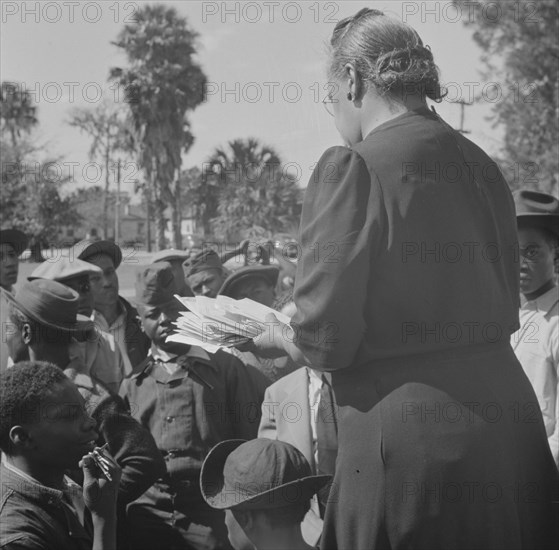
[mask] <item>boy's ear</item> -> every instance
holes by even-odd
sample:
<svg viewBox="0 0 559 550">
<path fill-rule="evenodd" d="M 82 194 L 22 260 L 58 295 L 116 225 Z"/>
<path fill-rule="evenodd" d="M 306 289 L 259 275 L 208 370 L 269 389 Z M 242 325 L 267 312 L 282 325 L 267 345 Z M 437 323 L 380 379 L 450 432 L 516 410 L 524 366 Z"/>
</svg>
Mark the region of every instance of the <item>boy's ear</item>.
<svg viewBox="0 0 559 550">
<path fill-rule="evenodd" d="M 11 427 L 9 434 L 9 438 L 11 443 L 14 448 L 26 448 L 30 444 L 30 440 L 28 431 L 23 427 L 19 425 Z"/>
<path fill-rule="evenodd" d="M 29 323 L 24 323 L 22 327 L 21 332 L 22 341 L 27 345 L 31 344 L 33 341 L 34 333 L 32 325 Z"/>
<path fill-rule="evenodd" d="M 136 319 L 140 328 L 142 332 L 144 332 L 144 328 L 142 320 L 143 314 L 143 309 L 141 305 L 140 304 L 136 304 L 136 309 L 138 313 L 136 316 Z"/>
</svg>

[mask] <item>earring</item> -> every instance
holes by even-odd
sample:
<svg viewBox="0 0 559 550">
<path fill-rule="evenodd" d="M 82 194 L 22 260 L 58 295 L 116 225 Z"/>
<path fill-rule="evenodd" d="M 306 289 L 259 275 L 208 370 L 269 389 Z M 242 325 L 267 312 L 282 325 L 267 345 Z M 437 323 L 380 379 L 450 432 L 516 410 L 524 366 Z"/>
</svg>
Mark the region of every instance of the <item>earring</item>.
<svg viewBox="0 0 559 550">
<path fill-rule="evenodd" d="M 353 101 L 353 96 L 351 92 L 348 92 L 347 97 L 347 98 L 349 101 Z"/>
</svg>

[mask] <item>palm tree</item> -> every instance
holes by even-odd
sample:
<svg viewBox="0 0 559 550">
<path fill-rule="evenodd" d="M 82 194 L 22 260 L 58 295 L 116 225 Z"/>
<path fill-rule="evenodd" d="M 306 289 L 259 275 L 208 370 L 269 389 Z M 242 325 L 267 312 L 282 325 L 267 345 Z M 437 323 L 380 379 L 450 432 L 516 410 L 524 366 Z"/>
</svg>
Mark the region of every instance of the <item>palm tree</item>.
<svg viewBox="0 0 559 550">
<path fill-rule="evenodd" d="M 22 90 L 20 86 L 16 83 L 4 81 L 0 87 L 0 110 L 1 128 L 3 133 L 7 131 L 10 134 L 12 147 L 17 150 L 18 142 L 22 132 L 28 134 L 38 123 L 36 116 L 36 108 L 32 103 L 30 95 L 26 90 Z"/>
<path fill-rule="evenodd" d="M 299 214 L 299 194 L 295 179 L 283 171 L 280 156 L 273 148 L 264 145 L 254 138 L 232 140 L 225 148 L 217 148 L 207 161 L 207 181 L 212 181 L 220 187 L 219 201 L 214 226 L 228 240 L 243 237 L 254 238 L 271 238 L 274 232 L 280 231 L 287 225 L 294 222 Z"/>
<path fill-rule="evenodd" d="M 166 243 L 164 233 L 166 224 L 164 213 L 167 206 L 171 206 L 175 248 L 182 248 L 180 227 L 181 213 L 180 181 L 181 156 L 188 151 L 194 141 L 187 113 L 203 102 L 206 78 L 202 70 L 195 60 L 197 33 L 190 29 L 185 18 L 179 17 L 175 9 L 160 5 L 145 5 L 135 13 L 135 24 L 124 27 L 114 44 L 126 53 L 130 66 L 126 68 L 111 68 L 110 76 L 124 88 L 134 131 L 139 163 L 145 173 L 146 197 L 151 197 L 154 206 L 158 247 L 163 249 Z"/>
</svg>

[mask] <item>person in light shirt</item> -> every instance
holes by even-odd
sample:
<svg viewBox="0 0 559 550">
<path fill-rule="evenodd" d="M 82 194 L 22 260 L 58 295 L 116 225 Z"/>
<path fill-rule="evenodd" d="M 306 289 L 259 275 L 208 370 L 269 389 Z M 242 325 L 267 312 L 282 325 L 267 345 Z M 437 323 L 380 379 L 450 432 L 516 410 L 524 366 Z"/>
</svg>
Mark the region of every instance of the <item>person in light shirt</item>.
<svg viewBox="0 0 559 550">
<path fill-rule="evenodd" d="M 517 215 L 520 252 L 520 286 L 521 296 L 520 319 L 521 327 L 512 337 L 511 342 L 516 355 L 534 388 L 543 416 L 549 443 L 555 461 L 559 468 L 559 393 L 558 389 L 559 359 L 559 295 L 554 276 L 554 265 L 559 239 L 559 201 L 550 195 L 528 190 L 519 190 L 514 193 Z M 520 421 L 527 411 L 519 411 Z"/>
<path fill-rule="evenodd" d="M 122 252 L 116 244 L 110 241 L 86 239 L 76 244 L 70 251 L 70 259 L 76 258 L 95 265 L 101 269 L 101 274 L 90 275 L 91 290 L 94 302 L 94 308 L 92 319 L 100 330 L 111 335 L 113 339 L 113 350 L 116 354 L 117 345 L 124 363 L 124 371 L 125 377 L 130 376 L 136 367 L 146 358 L 150 345 L 149 340 L 142 331 L 138 317 L 138 313 L 134 307 L 119 295 L 119 279 L 116 271 L 122 261 Z"/>
</svg>

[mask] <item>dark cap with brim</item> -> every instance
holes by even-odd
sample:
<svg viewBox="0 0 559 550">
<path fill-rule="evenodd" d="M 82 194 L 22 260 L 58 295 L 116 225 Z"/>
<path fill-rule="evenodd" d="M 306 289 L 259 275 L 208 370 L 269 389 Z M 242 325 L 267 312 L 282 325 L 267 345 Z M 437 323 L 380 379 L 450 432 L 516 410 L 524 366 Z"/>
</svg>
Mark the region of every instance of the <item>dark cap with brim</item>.
<svg viewBox="0 0 559 550">
<path fill-rule="evenodd" d="M 223 265 L 218 255 L 215 251 L 210 249 L 211 250 L 204 250 L 186 260 L 183 264 L 183 268 L 186 278 L 199 272 L 210 269 L 223 269 Z"/>
<path fill-rule="evenodd" d="M 27 247 L 28 243 L 28 239 L 23 232 L 16 229 L 4 229 L 0 231 L 0 244 L 9 244 L 13 247 L 15 251 L 18 256 L 22 254 Z"/>
<path fill-rule="evenodd" d="M 220 289 L 218 294 L 233 297 L 234 292 L 237 285 L 244 280 L 257 277 L 262 278 L 268 282 L 270 286 L 275 287 L 277 283 L 279 275 L 279 267 L 272 265 L 265 266 L 261 265 L 242 267 L 227 277 Z"/>
<path fill-rule="evenodd" d="M 517 190 L 513 194 L 516 209 L 517 225 L 522 226 L 530 225 L 548 230 L 559 238 L 559 200 L 551 195 L 535 191 L 527 190 Z"/>
<path fill-rule="evenodd" d="M 94 322 L 87 317 L 78 313 L 78 294 L 68 287 L 56 281 L 45 279 L 37 279 L 26 283 L 19 289 L 15 297 L 8 292 L 2 290 L 6 300 L 31 319 L 42 325 L 51 329 L 73 334 L 78 333 L 84 333 L 94 329 Z"/>
<path fill-rule="evenodd" d="M 70 258 L 77 258 L 86 261 L 95 256 L 103 254 L 109 256 L 113 262 L 115 269 L 118 268 L 122 261 L 122 253 L 120 247 L 112 241 L 104 240 L 85 239 L 79 242 L 72 247 L 70 251 Z"/>
<path fill-rule="evenodd" d="M 207 456 L 202 466 L 200 481 L 202 496 L 211 507 L 217 509 L 250 510 L 282 508 L 301 502 L 306 502 L 319 490 L 331 481 L 332 475 L 312 475 L 310 466 L 302 453 L 290 444 L 281 441 L 268 439 L 255 439 L 250 441 L 240 440 L 227 440 L 216 445 Z"/>
<path fill-rule="evenodd" d="M 137 305 L 152 306 L 158 306 L 165 305 L 174 301 L 174 295 L 176 291 L 176 287 L 174 275 L 171 264 L 167 262 L 159 262 L 139 268 L 136 275 L 135 294 L 135 302 Z"/>
</svg>

